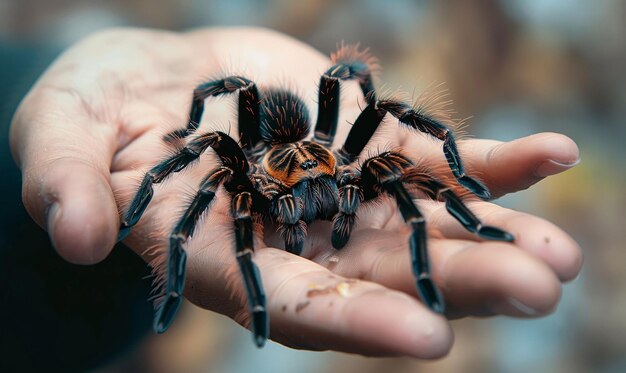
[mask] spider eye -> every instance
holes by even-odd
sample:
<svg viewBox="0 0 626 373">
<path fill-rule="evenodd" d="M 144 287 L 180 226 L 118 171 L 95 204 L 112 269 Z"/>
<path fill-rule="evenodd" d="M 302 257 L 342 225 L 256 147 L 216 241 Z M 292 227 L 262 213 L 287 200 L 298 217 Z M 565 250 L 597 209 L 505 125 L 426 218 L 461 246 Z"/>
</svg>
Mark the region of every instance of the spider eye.
<svg viewBox="0 0 626 373">
<path fill-rule="evenodd" d="M 318 166 L 318 162 L 315 160 L 307 160 L 300 165 L 300 166 L 303 170 L 307 170 L 312 169 Z"/>
</svg>

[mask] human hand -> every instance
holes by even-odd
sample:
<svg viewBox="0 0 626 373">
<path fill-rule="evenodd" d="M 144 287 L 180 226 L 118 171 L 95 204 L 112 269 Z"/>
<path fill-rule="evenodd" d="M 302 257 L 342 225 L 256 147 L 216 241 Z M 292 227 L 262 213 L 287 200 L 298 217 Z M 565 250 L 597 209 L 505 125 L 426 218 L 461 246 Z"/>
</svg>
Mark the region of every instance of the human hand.
<svg viewBox="0 0 626 373">
<path fill-rule="evenodd" d="M 305 45 L 275 33 L 256 29 L 204 30 L 183 34 L 142 30 L 118 30 L 101 33 L 85 40 L 63 54 L 34 86 L 17 111 L 11 131 L 12 152 L 23 172 L 23 201 L 34 220 L 47 229 L 58 253 L 70 262 L 85 264 L 95 263 L 107 256 L 117 238 L 120 211 L 124 211 L 144 172 L 168 154 L 161 140 L 163 134 L 186 124 L 192 88 L 228 65 L 242 66 L 261 86 L 287 81 L 314 110 L 318 77 L 329 65 L 328 59 Z M 257 239 L 254 259 L 261 272 L 271 315 L 271 338 L 295 348 L 330 349 L 373 355 L 409 355 L 424 358 L 443 356 L 452 345 L 452 332 L 446 319 L 429 311 L 417 299 L 407 244 L 408 231 L 392 203 L 359 214 L 359 224 L 347 246 L 339 252 L 330 248 L 329 226 L 321 221 L 310 228 L 302 258 L 267 246 Z M 556 226 L 536 217 L 502 208 L 488 202 L 476 201 L 467 204 L 485 222 L 515 234 L 515 243 L 483 242 L 465 232 L 439 202 L 419 201 L 429 225 L 429 248 L 433 276 L 444 294 L 450 317 L 503 314 L 524 317 L 539 316 L 553 311 L 560 296 L 560 282 L 575 278 L 581 264 L 581 255 L 575 242 Z M 226 193 L 219 193 L 209 213 L 186 246 L 188 257 L 185 296 L 197 305 L 228 315 L 246 326 L 250 320 L 232 244 L 232 222 Z M 481 175 L 495 197 L 524 189 L 544 177 L 566 170 L 578 160 L 578 150 L 572 141 L 557 134 L 540 134 L 508 143 L 483 140 L 466 140 L 459 145 L 470 174 Z M 153 201 L 125 243 L 141 256 L 157 266 L 163 262 L 169 231 L 205 173 L 214 167 L 215 159 L 210 155 L 157 188 Z M 402 145 L 409 155 L 429 165 L 446 162 L 438 146 L 424 147 L 420 136 L 392 130 L 379 143 Z M 340 144 L 358 112 L 358 90 L 351 83 L 345 84 L 336 144 Z M 202 127 L 232 120 L 232 111 L 222 102 L 208 100 Z M 266 230 L 265 243 L 273 245 L 277 238 Z"/>
</svg>

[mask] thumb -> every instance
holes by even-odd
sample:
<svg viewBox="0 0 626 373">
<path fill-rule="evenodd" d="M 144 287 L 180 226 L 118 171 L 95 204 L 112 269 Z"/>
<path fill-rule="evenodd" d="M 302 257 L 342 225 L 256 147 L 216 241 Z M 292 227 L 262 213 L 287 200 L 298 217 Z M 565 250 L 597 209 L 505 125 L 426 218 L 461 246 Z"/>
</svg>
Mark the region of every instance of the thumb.
<svg viewBox="0 0 626 373">
<path fill-rule="evenodd" d="M 32 218 L 49 232 L 52 243 L 59 254 L 67 261 L 78 264 L 92 264 L 103 260 L 109 253 L 115 243 L 119 221 L 115 200 L 109 183 L 111 158 L 116 147 L 114 126 L 100 122 L 87 113 L 81 112 L 73 102 L 74 97 L 54 90 L 35 89 L 23 101 L 13 120 L 10 137 L 13 156 L 22 170 L 22 196 L 24 204 Z"/>
</svg>

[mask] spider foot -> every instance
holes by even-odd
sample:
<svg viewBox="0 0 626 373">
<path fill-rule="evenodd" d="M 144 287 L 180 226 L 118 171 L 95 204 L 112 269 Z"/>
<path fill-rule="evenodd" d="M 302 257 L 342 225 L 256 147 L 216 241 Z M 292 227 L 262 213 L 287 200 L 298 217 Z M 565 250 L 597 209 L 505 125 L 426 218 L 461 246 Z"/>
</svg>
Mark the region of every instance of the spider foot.
<svg viewBox="0 0 626 373">
<path fill-rule="evenodd" d="M 268 314 L 264 306 L 256 306 L 252 311 L 252 325 L 254 342 L 259 349 L 264 346 L 268 338 L 269 334 L 269 319 Z"/>
<path fill-rule="evenodd" d="M 244 284 L 250 309 L 251 319 L 251 323 L 250 327 L 253 333 L 253 339 L 257 347 L 263 347 L 269 336 L 269 315 L 266 306 L 266 298 L 264 292 L 258 267 L 251 260 L 252 251 L 239 251 L 243 253 L 237 257 L 244 280 Z"/>
<path fill-rule="evenodd" d="M 156 313 L 153 326 L 154 330 L 159 334 L 165 332 L 169 327 L 173 321 L 182 302 L 182 295 L 185 283 L 186 262 L 187 256 L 184 250 L 180 249 L 175 249 L 170 251 L 168 262 L 168 281 L 166 289 L 166 293 Z M 174 244 L 179 243 L 175 239 Z"/>
<path fill-rule="evenodd" d="M 160 334 L 165 332 L 169 327 L 173 321 L 182 302 L 182 296 L 178 293 L 173 291 L 169 291 L 165 296 L 162 303 L 159 307 L 155 316 L 153 326 L 155 332 Z"/>
<path fill-rule="evenodd" d="M 487 200 L 491 198 L 491 194 L 485 185 L 478 181 L 466 175 L 458 178 L 458 182 L 464 187 L 483 200 Z"/>
<path fill-rule="evenodd" d="M 343 214 L 339 213 L 333 220 L 333 228 L 331 237 L 332 247 L 338 250 L 341 249 L 346 245 L 349 240 L 352 228 L 354 225 L 356 218 L 355 214 Z"/>
<path fill-rule="evenodd" d="M 296 255 L 300 255 L 303 249 L 303 241 L 298 241 L 296 242 L 286 242 L 286 251 L 288 251 L 288 252 Z"/>
<path fill-rule="evenodd" d="M 493 240 L 509 242 L 514 242 L 515 238 L 512 234 L 505 231 L 499 228 L 491 226 L 482 226 L 478 229 L 477 233 L 479 237 L 489 240 Z"/>
<path fill-rule="evenodd" d="M 446 201 L 446 209 L 453 217 L 463 225 L 466 230 L 477 235 L 483 239 L 509 242 L 513 242 L 515 238 L 512 234 L 493 226 L 483 225 L 480 219 L 463 203 L 461 199 L 450 190 L 444 190 L 441 194 Z"/>
<path fill-rule="evenodd" d="M 122 224 L 119 230 L 116 243 L 117 242 L 119 242 L 123 240 L 130 234 L 131 230 L 132 227 L 127 226 L 123 224 Z"/>
<path fill-rule="evenodd" d="M 306 235 L 306 225 L 303 221 L 299 221 L 295 224 L 284 224 L 279 228 L 283 237 L 285 244 L 285 250 L 293 254 L 300 255 L 303 249 L 304 239 Z"/>
<path fill-rule="evenodd" d="M 423 273 L 418 276 L 417 281 L 417 287 L 419 296 L 423 303 L 428 307 L 434 312 L 440 314 L 444 312 L 445 308 L 445 304 L 442 296 L 439 290 L 431 279 L 429 274 Z"/>
<path fill-rule="evenodd" d="M 349 236 L 341 233 L 341 232 L 334 230 L 333 231 L 331 237 L 331 242 L 334 249 L 339 250 L 341 249 L 346 245 L 349 240 Z"/>
</svg>

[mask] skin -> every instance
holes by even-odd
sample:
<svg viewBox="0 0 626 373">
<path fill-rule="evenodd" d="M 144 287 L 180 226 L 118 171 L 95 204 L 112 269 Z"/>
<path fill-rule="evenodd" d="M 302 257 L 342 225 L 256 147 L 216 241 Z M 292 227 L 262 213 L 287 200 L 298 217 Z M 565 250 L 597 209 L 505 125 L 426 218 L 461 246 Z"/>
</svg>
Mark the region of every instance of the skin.
<svg viewBox="0 0 626 373">
<path fill-rule="evenodd" d="M 330 61 L 310 47 L 281 34 L 262 29 L 203 29 L 183 34 L 141 29 L 116 29 L 92 35 L 68 50 L 45 72 L 21 103 L 10 130 L 13 155 L 23 173 L 23 201 L 33 219 L 47 230 L 58 253 L 71 263 L 92 264 L 103 260 L 113 248 L 119 225 L 119 211 L 125 209 L 143 173 L 169 152 L 160 140 L 162 134 L 186 124 L 192 90 L 198 83 L 233 66 L 245 69 L 230 69 L 261 83 L 282 81 L 299 93 L 315 114 L 316 83 Z M 310 228 L 302 258 L 273 247 L 281 243 L 268 224 L 264 241 L 257 237 L 255 260 L 261 272 L 271 316 L 271 339 L 295 348 L 327 349 L 371 355 L 403 355 L 431 359 L 446 355 L 454 342 L 448 318 L 432 313 L 416 299 L 415 283 L 409 267 L 408 231 L 392 203 L 383 203 L 375 209 L 363 209 L 350 243 L 339 253 L 330 248 L 329 223 L 319 221 Z M 517 237 L 514 243 L 484 242 L 464 231 L 439 202 L 419 201 L 429 225 L 429 249 L 433 275 L 446 300 L 448 317 L 504 315 L 533 318 L 553 312 L 559 300 L 561 283 L 574 279 L 583 260 L 578 245 L 560 228 L 540 218 L 481 201 L 467 203 L 485 223 L 506 229 Z M 186 248 L 189 255 L 185 296 L 199 306 L 228 315 L 246 327 L 250 321 L 234 254 L 228 198 L 222 190 Z M 580 160 L 576 143 L 561 134 L 543 133 L 505 143 L 488 140 L 465 140 L 458 145 L 470 175 L 480 175 L 496 197 L 528 188 L 543 178 L 567 170 Z M 197 164 L 156 187 L 152 203 L 125 243 L 143 258 L 157 264 L 166 247 L 167 236 L 189 196 L 205 174 L 215 166 L 214 155 L 208 154 Z M 446 164 L 439 144 L 399 129 L 394 120 L 387 120 L 372 145 L 402 145 L 406 154 L 424 164 Z M 359 111 L 357 84 L 347 83 L 342 92 L 342 108 L 336 144 L 341 144 Z M 235 122 L 232 108 L 222 100 L 208 100 L 202 128 L 218 122 L 222 129 Z"/>
</svg>

